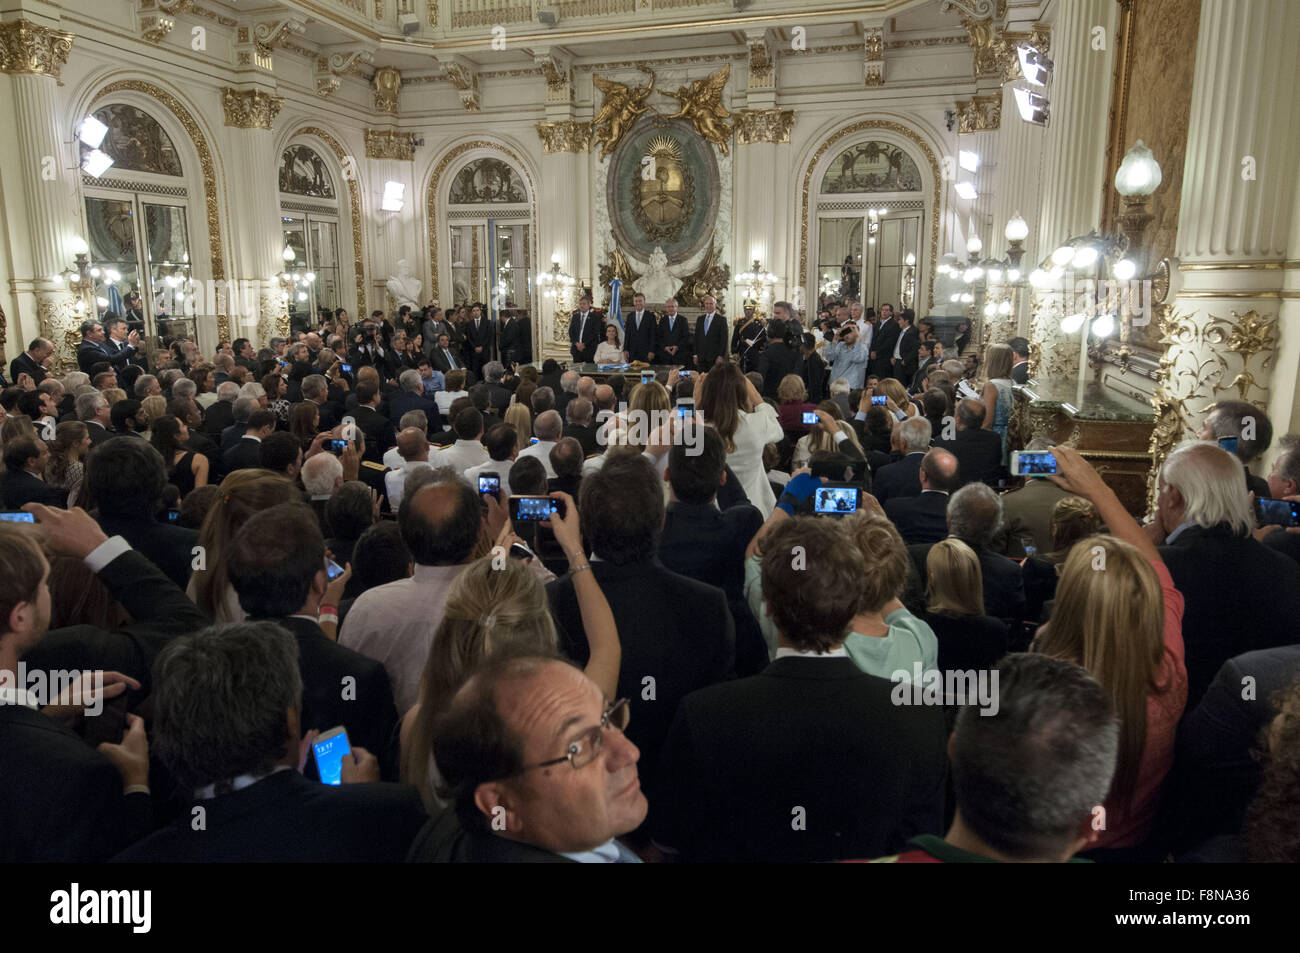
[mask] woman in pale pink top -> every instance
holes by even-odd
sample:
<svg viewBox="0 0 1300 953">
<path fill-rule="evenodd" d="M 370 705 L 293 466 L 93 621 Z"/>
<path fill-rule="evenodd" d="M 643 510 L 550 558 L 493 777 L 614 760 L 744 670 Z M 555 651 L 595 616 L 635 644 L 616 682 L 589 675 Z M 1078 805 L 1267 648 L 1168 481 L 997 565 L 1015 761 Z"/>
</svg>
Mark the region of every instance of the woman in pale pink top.
<svg viewBox="0 0 1300 953">
<path fill-rule="evenodd" d="M 1061 570 L 1051 621 L 1038 630 L 1034 650 L 1081 664 L 1105 687 L 1120 724 L 1119 754 L 1110 794 L 1094 818 L 1095 848 L 1133 848 L 1146 841 L 1174 755 L 1175 731 L 1187 699 L 1187 679 L 1181 630 L 1184 602 L 1153 543 L 1093 468 L 1077 452 L 1060 446 L 1053 448 L 1060 476 L 1050 478 L 1066 489 L 1093 502 L 1112 535 L 1089 536 L 1075 544 Z"/>
</svg>

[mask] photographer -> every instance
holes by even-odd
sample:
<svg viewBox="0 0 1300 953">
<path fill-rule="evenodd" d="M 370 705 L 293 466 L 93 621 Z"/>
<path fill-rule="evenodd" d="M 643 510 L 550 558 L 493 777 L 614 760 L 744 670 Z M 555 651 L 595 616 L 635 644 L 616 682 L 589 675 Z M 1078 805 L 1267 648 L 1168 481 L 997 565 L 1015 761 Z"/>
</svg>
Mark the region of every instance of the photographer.
<svg viewBox="0 0 1300 953">
<path fill-rule="evenodd" d="M 832 342 L 827 345 L 823 355 L 830 368 L 830 384 L 841 378 L 847 380 L 850 388 L 859 388 L 863 386 L 870 353 L 860 340 L 857 324 L 847 323 L 834 332 Z"/>
<path fill-rule="evenodd" d="M 380 321 L 383 312 L 376 312 L 372 317 L 363 323 L 350 329 L 349 336 L 348 363 L 352 366 L 354 376 L 360 366 L 370 366 L 375 368 L 383 380 L 389 372 L 388 350 L 386 346 L 388 338 L 381 330 Z"/>
</svg>

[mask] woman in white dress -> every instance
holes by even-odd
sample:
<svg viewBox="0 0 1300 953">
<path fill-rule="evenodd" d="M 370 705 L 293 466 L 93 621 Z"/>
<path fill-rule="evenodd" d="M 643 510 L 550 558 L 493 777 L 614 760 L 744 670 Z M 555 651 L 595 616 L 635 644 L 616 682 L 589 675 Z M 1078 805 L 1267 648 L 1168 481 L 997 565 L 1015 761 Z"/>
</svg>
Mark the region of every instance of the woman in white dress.
<svg viewBox="0 0 1300 953">
<path fill-rule="evenodd" d="M 618 327 L 615 323 L 605 324 L 605 340 L 599 344 L 596 350 L 594 359 L 595 363 L 599 365 L 624 363 L 623 351 L 619 342 Z"/>
<path fill-rule="evenodd" d="M 763 464 L 763 451 L 768 444 L 780 442 L 785 437 L 775 409 L 765 401 L 737 364 L 730 363 L 714 369 L 698 378 L 696 389 L 696 408 L 701 418 L 718 432 L 728 453 L 727 462 L 753 505 L 767 517 L 775 506 L 776 499 Z"/>
</svg>

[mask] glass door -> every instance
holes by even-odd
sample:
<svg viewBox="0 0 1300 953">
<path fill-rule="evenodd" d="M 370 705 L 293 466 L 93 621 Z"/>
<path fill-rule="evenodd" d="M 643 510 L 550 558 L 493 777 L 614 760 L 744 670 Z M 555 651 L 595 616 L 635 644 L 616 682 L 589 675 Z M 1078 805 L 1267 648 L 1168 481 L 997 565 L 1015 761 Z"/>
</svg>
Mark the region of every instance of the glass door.
<svg viewBox="0 0 1300 953">
<path fill-rule="evenodd" d="M 486 302 L 489 295 L 487 276 L 487 229 L 486 222 L 470 224 L 456 224 L 450 226 L 451 279 L 453 292 L 452 306 L 457 307 L 475 302 Z"/>
<path fill-rule="evenodd" d="M 284 258 L 282 275 L 288 275 L 291 288 L 288 303 L 291 331 L 307 331 L 318 323 L 315 317 L 323 310 L 331 312 L 339 306 L 340 269 L 337 245 L 338 223 L 330 218 L 318 218 L 314 215 L 281 214 L 283 246 L 293 252 L 293 258 Z"/>
</svg>

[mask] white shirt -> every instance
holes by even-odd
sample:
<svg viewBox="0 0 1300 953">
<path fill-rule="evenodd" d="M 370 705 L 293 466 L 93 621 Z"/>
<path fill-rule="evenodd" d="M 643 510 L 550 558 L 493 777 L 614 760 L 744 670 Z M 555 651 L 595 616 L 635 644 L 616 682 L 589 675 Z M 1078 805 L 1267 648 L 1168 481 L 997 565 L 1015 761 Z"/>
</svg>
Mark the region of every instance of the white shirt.
<svg viewBox="0 0 1300 953">
<path fill-rule="evenodd" d="M 902 360 L 901 348 L 906 329 L 900 329 L 896 341 L 892 358 Z"/>
<path fill-rule="evenodd" d="M 589 311 L 584 311 L 579 313 L 580 318 L 578 339 L 576 343 L 582 343 L 582 334 L 585 329 L 585 323 L 590 313 Z"/>
<path fill-rule="evenodd" d="M 833 658 L 849 658 L 848 650 L 842 646 L 820 653 L 809 650 L 799 650 L 789 647 L 778 647 L 775 654 L 775 659 L 787 657 L 814 658 L 822 659 Z"/>
<path fill-rule="evenodd" d="M 434 458 L 429 461 L 431 465 L 438 467 L 451 467 L 459 473 L 463 473 L 468 468 L 483 462 L 489 458 L 488 452 L 477 439 L 468 440 L 458 439 L 455 443 L 438 451 Z"/>
<path fill-rule="evenodd" d="M 467 391 L 463 390 L 454 392 L 444 390 L 434 393 L 434 399 L 440 413 L 445 417 L 449 414 L 452 403 L 457 399 L 467 396 Z"/>
<path fill-rule="evenodd" d="M 511 495 L 511 491 L 508 480 L 508 475 L 514 461 L 510 460 L 499 461 L 488 458 L 487 462 L 469 468 L 463 473 L 471 486 L 477 489 L 479 476 L 485 473 L 497 473 L 500 478 L 500 491 L 502 495 L 502 500 Z"/>
<path fill-rule="evenodd" d="M 408 474 L 419 468 L 429 468 L 429 463 L 413 462 L 404 462 L 402 468 L 392 469 L 384 475 L 385 488 L 390 508 L 394 510 L 399 506 L 403 495 L 405 482 Z"/>
<path fill-rule="evenodd" d="M 779 442 L 785 437 L 775 410 L 768 402 L 761 402 L 753 413 L 739 412 L 740 422 L 733 439 L 736 449 L 727 456 L 727 462 L 752 504 L 756 506 L 766 518 L 775 507 L 776 498 L 766 476 L 766 469 L 761 461 L 766 444 Z"/>
<path fill-rule="evenodd" d="M 531 445 L 518 453 L 516 460 L 526 457 L 535 457 L 542 463 L 546 472 L 548 479 L 553 479 L 557 476 L 550 462 L 549 455 L 551 449 L 555 446 L 557 441 L 545 441 L 539 439 L 538 443 Z"/>
<path fill-rule="evenodd" d="M 382 464 L 392 470 L 397 470 L 407 465 L 407 462 L 402 458 L 398 449 L 395 447 L 387 451 L 382 458 Z M 433 463 L 440 448 L 434 446 L 430 446 L 428 452 L 426 462 Z"/>
</svg>

